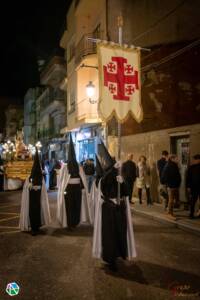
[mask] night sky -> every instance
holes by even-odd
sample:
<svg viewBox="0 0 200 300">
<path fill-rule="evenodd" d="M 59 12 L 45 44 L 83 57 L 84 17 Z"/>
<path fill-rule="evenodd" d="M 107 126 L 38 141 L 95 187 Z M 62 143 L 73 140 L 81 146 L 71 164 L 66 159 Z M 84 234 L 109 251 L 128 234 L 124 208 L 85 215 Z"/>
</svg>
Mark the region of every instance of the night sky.
<svg viewBox="0 0 200 300">
<path fill-rule="evenodd" d="M 59 52 L 59 42 L 64 26 L 67 10 L 71 1 L 69 0 L 29 0 L 21 1 L 6 1 L 1 5 L 0 12 L 1 39 L 0 43 L 1 65 L 0 94 L 0 110 L 2 115 L 2 109 L 9 103 L 14 103 L 23 104 L 23 98 L 25 93 L 29 87 L 33 87 L 39 85 L 39 75 L 37 67 L 37 59 L 39 58 L 46 59 L 55 53 Z M 2 120 L 1 115 L 0 120 Z"/>
</svg>

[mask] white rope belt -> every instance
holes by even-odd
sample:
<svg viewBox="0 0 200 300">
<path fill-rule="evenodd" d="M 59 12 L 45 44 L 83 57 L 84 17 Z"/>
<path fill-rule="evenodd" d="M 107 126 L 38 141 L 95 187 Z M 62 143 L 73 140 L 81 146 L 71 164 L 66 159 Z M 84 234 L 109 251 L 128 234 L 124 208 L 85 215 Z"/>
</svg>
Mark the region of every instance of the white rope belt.
<svg viewBox="0 0 200 300">
<path fill-rule="evenodd" d="M 34 191 L 41 190 L 42 186 L 38 186 L 34 185 L 36 186 L 31 186 L 31 190 L 36 190 Z"/>
<path fill-rule="evenodd" d="M 118 198 L 109 198 L 109 200 L 113 202 L 113 203 L 117 205 L 118 204 L 117 199 Z"/>
<path fill-rule="evenodd" d="M 80 178 L 70 178 L 68 183 L 71 184 L 80 184 Z"/>
</svg>

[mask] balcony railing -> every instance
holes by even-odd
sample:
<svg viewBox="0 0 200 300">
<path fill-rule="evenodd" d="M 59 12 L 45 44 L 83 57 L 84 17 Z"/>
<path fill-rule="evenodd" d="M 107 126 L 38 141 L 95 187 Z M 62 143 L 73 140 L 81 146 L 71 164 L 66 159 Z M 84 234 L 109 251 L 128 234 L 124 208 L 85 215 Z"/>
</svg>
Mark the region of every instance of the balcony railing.
<svg viewBox="0 0 200 300">
<path fill-rule="evenodd" d="M 46 129 L 40 130 L 37 132 L 37 136 L 39 140 L 40 139 L 44 141 L 44 140 L 48 140 L 54 138 L 58 138 L 60 137 L 60 133 L 55 131 L 55 129 L 53 128 L 50 128 Z"/>
<path fill-rule="evenodd" d="M 94 38 L 93 34 L 86 34 L 88 35 L 83 35 L 83 36 L 77 45 L 76 44 L 75 51 L 75 62 L 77 65 L 81 63 L 81 61 L 84 57 L 88 55 L 95 54 L 96 52 L 96 43 L 95 43 L 90 40 L 87 39 L 90 38 Z"/>
<path fill-rule="evenodd" d="M 41 110 L 43 110 L 47 108 L 53 101 L 64 101 L 65 97 L 64 96 L 64 91 L 63 91 L 59 89 L 47 88 L 44 92 L 40 97 L 40 106 Z"/>
<path fill-rule="evenodd" d="M 88 99 L 84 99 L 82 100 L 76 104 L 76 114 L 77 120 L 87 119 L 92 121 L 100 118 L 98 112 L 98 103 L 90 104 Z"/>
</svg>

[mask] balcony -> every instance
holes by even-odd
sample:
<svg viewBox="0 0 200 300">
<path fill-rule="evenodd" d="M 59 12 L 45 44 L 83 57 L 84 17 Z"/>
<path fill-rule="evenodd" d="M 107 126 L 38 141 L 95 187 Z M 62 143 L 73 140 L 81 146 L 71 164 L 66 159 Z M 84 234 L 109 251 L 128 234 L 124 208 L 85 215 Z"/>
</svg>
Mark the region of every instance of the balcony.
<svg viewBox="0 0 200 300">
<path fill-rule="evenodd" d="M 47 88 L 40 97 L 39 99 L 40 101 L 40 111 L 41 115 L 50 114 L 56 110 L 63 110 L 65 97 L 65 92 L 59 89 Z"/>
<path fill-rule="evenodd" d="M 54 87 L 58 86 L 66 75 L 66 64 L 64 58 L 60 56 L 54 55 L 45 65 L 40 75 L 40 80 L 42 85 L 48 85 Z"/>
<path fill-rule="evenodd" d="M 75 61 L 76 65 L 79 65 L 85 56 L 91 55 L 92 54 L 96 54 L 96 43 L 94 43 L 90 40 L 87 39 L 95 36 L 92 34 L 85 34 L 87 35 L 83 35 L 83 36 L 76 46 L 75 49 Z"/>
<path fill-rule="evenodd" d="M 101 121 L 101 120 L 98 113 L 98 103 L 90 104 L 88 98 L 87 98 L 77 103 L 76 114 L 77 121 L 82 123 L 89 123 L 87 124 L 94 123 L 100 123 Z"/>
<path fill-rule="evenodd" d="M 56 132 L 54 128 L 45 128 L 45 129 L 38 131 L 38 137 L 42 142 L 46 142 L 50 140 L 51 139 L 55 138 L 59 138 L 61 136 L 59 132 Z"/>
</svg>

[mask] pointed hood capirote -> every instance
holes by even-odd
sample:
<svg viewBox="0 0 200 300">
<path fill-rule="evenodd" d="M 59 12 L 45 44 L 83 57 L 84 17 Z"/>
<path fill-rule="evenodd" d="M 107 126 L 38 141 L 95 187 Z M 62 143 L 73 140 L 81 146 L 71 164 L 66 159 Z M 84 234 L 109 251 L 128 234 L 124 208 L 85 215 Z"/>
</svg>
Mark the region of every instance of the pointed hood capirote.
<svg viewBox="0 0 200 300">
<path fill-rule="evenodd" d="M 104 172 L 100 162 L 97 155 L 95 155 L 96 161 L 96 165 L 95 169 L 96 173 L 96 185 L 98 185 L 98 183 L 101 178 L 104 174 Z"/>
<path fill-rule="evenodd" d="M 73 160 L 77 162 L 76 157 L 74 146 L 71 133 L 70 131 L 69 136 L 69 141 L 68 156 L 68 161 L 73 161 Z"/>
<path fill-rule="evenodd" d="M 104 171 L 108 171 L 109 169 L 113 167 L 116 162 L 116 160 L 111 156 L 102 140 L 101 139 L 101 143 L 98 145 L 98 149 L 101 165 Z"/>
<path fill-rule="evenodd" d="M 41 165 L 39 155 L 37 148 L 36 146 L 36 151 L 33 164 L 30 177 L 30 181 L 31 181 L 33 185 L 42 185 L 42 181 L 43 177 Z"/>
<path fill-rule="evenodd" d="M 71 177 L 75 177 L 79 176 L 79 168 L 78 163 L 76 159 L 76 156 L 73 142 L 71 132 L 69 135 L 69 140 L 68 157 L 67 163 L 68 169 L 68 171 L 71 176 Z"/>
</svg>

